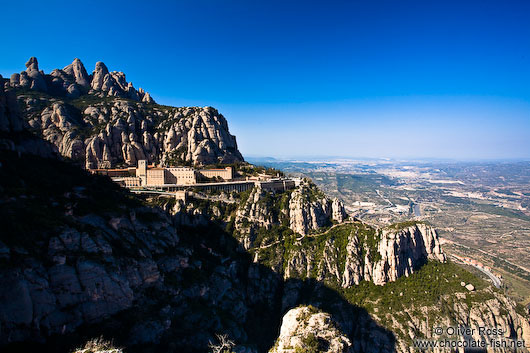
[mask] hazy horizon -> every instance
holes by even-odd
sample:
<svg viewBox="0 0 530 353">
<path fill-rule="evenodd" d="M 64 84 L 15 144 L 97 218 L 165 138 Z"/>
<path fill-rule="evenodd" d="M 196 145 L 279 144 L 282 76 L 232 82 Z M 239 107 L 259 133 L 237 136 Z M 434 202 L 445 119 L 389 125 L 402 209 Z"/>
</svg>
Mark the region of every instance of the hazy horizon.
<svg viewBox="0 0 530 353">
<path fill-rule="evenodd" d="M 5 77 L 25 69 L 24 64 L 30 56 L 36 56 L 45 73 L 65 66 L 78 56 L 90 74 L 97 60 L 103 60 L 111 71 L 123 71 L 134 86 L 146 89 L 158 103 L 170 105 L 214 106 L 227 118 L 231 133 L 236 135 L 242 155 L 350 155 L 396 158 L 503 159 L 529 159 L 530 153 L 530 2 L 458 1 L 432 2 L 418 1 L 373 3 L 369 2 L 335 1 L 326 3 L 290 1 L 251 2 L 243 1 L 192 1 L 162 2 L 155 7 L 140 1 L 78 3 L 29 1 L 4 3 L 4 24 L 16 35 L 4 37 L 0 73 Z M 47 22 L 46 26 L 40 25 L 45 18 L 61 19 Z"/>
<path fill-rule="evenodd" d="M 339 155 L 287 155 L 283 156 L 263 155 L 257 155 L 251 154 L 249 155 L 243 155 L 246 161 L 258 161 L 271 159 L 280 162 L 286 161 L 287 162 L 295 161 L 306 162 L 325 162 L 326 158 L 329 163 L 341 161 L 377 161 L 400 162 L 422 162 L 429 163 L 433 162 L 448 163 L 504 163 L 530 163 L 530 158 L 467 158 L 459 158 L 461 159 L 453 158 L 425 157 L 381 157 L 372 157 L 348 155 L 341 156 Z"/>
</svg>

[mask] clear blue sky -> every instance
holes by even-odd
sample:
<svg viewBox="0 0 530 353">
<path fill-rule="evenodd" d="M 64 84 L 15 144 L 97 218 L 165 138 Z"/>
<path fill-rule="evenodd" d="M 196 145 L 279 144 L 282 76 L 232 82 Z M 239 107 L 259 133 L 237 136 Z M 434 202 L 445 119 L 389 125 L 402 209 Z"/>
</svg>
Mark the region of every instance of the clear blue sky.
<svg viewBox="0 0 530 353">
<path fill-rule="evenodd" d="M 128 80 L 150 92 L 160 104 L 215 106 L 225 115 L 244 155 L 278 156 L 327 155 L 376 157 L 530 158 L 530 1 L 453 1 L 447 0 L 393 1 L 256 1 L 166 1 L 118 1 L 9 1 L 2 4 L 2 53 L 0 57 L 0 74 L 6 76 L 23 70 L 25 61 L 35 55 L 45 73 L 68 64 L 78 56 L 91 73 L 96 61 L 104 61 L 111 70 L 125 71 Z"/>
</svg>

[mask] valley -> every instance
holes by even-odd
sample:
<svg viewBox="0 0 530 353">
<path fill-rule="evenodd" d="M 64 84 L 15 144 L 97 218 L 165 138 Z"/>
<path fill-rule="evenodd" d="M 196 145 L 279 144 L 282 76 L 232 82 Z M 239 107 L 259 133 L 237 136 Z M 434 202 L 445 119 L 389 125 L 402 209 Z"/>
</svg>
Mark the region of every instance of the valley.
<svg viewBox="0 0 530 353">
<path fill-rule="evenodd" d="M 380 226 L 411 219 L 424 220 L 437 228 L 445 249 L 448 253 L 473 258 L 493 268 L 495 272 L 503 277 L 507 292 L 523 304 L 530 304 L 530 271 L 527 260 L 530 256 L 530 162 L 518 161 L 476 162 L 433 161 L 363 160 L 347 159 L 281 160 L 258 158 L 250 160 L 254 163 L 281 169 L 292 175 L 309 177 L 328 194 L 342 200 L 349 213 L 367 223 Z"/>
</svg>

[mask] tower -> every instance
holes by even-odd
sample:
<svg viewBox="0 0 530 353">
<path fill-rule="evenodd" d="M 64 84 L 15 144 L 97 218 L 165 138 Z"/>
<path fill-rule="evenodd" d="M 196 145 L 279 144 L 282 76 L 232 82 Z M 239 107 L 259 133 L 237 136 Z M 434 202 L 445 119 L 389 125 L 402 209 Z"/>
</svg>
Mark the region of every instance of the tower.
<svg viewBox="0 0 530 353">
<path fill-rule="evenodd" d="M 147 173 L 147 160 L 139 160 L 138 163 L 138 167 L 136 172 L 136 176 L 141 177 L 146 177 Z"/>
</svg>

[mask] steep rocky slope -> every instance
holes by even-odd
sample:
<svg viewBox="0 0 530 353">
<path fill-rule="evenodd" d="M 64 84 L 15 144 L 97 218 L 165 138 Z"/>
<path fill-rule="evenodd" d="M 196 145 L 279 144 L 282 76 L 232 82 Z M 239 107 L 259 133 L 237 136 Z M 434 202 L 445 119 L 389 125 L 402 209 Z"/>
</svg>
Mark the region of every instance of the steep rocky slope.
<svg viewBox="0 0 530 353">
<path fill-rule="evenodd" d="M 293 277 L 302 278 L 313 277 L 319 280 L 334 283 L 345 288 L 357 285 L 363 280 L 370 281 L 378 285 L 397 280 L 400 276 L 408 276 L 429 260 L 445 262 L 445 255 L 441 252 L 437 234 L 433 229 L 423 224 L 415 224 L 403 229 L 394 231 L 382 230 L 377 230 L 359 222 L 336 227 L 324 234 L 306 238 L 293 244 L 284 256 L 285 278 Z"/>
<path fill-rule="evenodd" d="M 3 351 L 30 350 L 27 345 L 41 343 L 39 351 L 67 351 L 89 338 L 103 334 L 116 339 L 118 344 L 143 352 L 142 345 L 156 345 L 159 352 L 205 351 L 209 341 L 214 340 L 216 333 L 226 333 L 240 345 L 268 344 L 273 338 L 279 309 L 268 311 L 264 308 L 275 308 L 280 280 L 275 274 L 251 263 L 249 256 L 239 250 L 237 243 L 215 224 L 188 229 L 159 208 L 150 207 L 122 190 L 105 177 L 93 176 L 65 163 L 33 156 L 1 151 L 0 156 L 0 212 L 4 218 L 0 243 L 0 346 L 10 343 Z M 256 328 L 252 318 L 258 314 L 271 329 Z M 24 342 L 23 350 L 16 342 Z M 37 168 L 41 175 L 33 173 Z"/>
<path fill-rule="evenodd" d="M 280 228 L 289 229 L 294 233 L 305 235 L 336 223 L 340 223 L 347 219 L 347 215 L 342 204 L 338 199 L 330 200 L 309 180 L 304 180 L 294 189 L 279 193 L 262 190 L 259 186 L 253 189 L 240 201 L 234 220 L 236 235 L 247 249 L 263 245 L 265 240 L 272 240 L 271 236 Z"/>
<path fill-rule="evenodd" d="M 12 90 L 4 88 L 2 76 L 0 74 L 0 150 L 16 151 L 20 153 L 30 153 L 48 157 L 55 156 L 55 152 L 53 146 L 30 133 L 25 128 L 25 123 L 16 100 L 16 96 Z"/>
<path fill-rule="evenodd" d="M 80 162 L 87 168 L 106 168 L 124 165 L 135 166 L 138 159 L 146 159 L 150 162 L 160 162 L 176 164 L 202 164 L 231 163 L 244 160 L 237 148 L 236 138 L 229 133 L 227 120 L 212 107 L 177 108 L 158 105 L 142 89 L 136 90 L 122 72 L 109 72 L 104 63 L 98 62 L 93 73 L 88 75 L 81 61 L 77 59 L 61 70 L 57 69 L 48 75 L 39 70 L 37 58 L 31 58 L 26 65 L 27 69 L 21 73 L 12 75 L 11 79 L 3 84 L 16 92 L 23 116 L 32 130 L 54 145 L 62 155 Z"/>
</svg>

